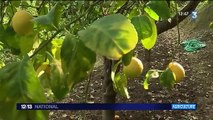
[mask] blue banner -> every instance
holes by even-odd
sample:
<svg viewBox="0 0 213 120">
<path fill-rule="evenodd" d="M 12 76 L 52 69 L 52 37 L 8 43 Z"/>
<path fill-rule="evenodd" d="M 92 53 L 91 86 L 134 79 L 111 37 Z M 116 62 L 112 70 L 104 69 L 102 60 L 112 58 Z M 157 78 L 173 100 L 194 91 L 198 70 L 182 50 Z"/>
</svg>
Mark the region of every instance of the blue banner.
<svg viewBox="0 0 213 120">
<path fill-rule="evenodd" d="M 147 104 L 129 103 L 125 103 L 109 104 L 93 103 L 95 104 L 85 103 L 18 103 L 17 106 L 17 110 L 196 110 L 197 108 L 197 104 L 187 104 L 189 103 L 181 104 Z"/>
</svg>

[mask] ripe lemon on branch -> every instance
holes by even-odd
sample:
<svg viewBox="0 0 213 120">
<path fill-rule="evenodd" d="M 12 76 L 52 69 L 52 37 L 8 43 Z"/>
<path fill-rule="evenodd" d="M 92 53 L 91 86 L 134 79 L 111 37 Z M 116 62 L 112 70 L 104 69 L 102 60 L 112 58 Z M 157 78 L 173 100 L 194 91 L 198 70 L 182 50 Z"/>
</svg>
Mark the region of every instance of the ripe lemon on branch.
<svg viewBox="0 0 213 120">
<path fill-rule="evenodd" d="M 176 82 L 180 82 L 185 76 L 185 71 L 181 64 L 180 64 L 176 62 L 170 62 L 168 66 L 169 69 L 175 74 Z"/>
<path fill-rule="evenodd" d="M 31 32 L 32 32 L 33 28 L 33 22 L 31 21 L 33 17 L 31 14 L 24 10 L 18 10 L 14 15 L 12 19 L 12 23 L 11 24 L 15 32 L 20 35 L 26 35 Z"/>
<path fill-rule="evenodd" d="M 124 66 L 123 71 L 126 76 L 130 78 L 132 78 L 140 76 L 143 71 L 143 64 L 140 59 L 136 58 L 137 57 L 132 57 L 130 64 L 126 66 Z"/>
</svg>

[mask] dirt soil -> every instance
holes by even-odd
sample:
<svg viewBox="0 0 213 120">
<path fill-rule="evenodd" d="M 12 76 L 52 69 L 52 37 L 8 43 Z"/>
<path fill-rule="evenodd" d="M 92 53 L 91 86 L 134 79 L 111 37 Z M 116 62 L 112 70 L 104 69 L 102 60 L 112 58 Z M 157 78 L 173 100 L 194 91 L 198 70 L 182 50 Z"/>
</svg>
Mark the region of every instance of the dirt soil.
<svg viewBox="0 0 213 120">
<path fill-rule="evenodd" d="M 120 120 L 213 120 L 213 59 L 213 29 L 208 29 L 208 24 L 213 21 L 212 14 L 206 14 L 210 11 L 212 13 L 213 9 L 212 5 L 202 12 L 197 15 L 203 16 L 197 20 L 198 21 L 193 22 L 188 19 L 184 20 L 180 25 L 180 34 L 181 42 L 187 39 L 194 38 L 198 39 L 203 42 L 208 46 L 196 52 L 192 53 L 185 52 L 181 46 L 177 46 L 177 28 L 172 29 L 159 35 L 157 44 L 151 52 L 150 62 L 145 55 L 145 50 L 139 44 L 138 50 L 138 56 L 144 64 L 145 70 L 146 72 L 149 64 L 153 69 L 165 69 L 170 61 L 176 61 L 183 65 L 186 72 L 186 76 L 182 82 L 177 84 L 170 90 L 165 88 L 160 85 L 158 79 L 152 79 L 150 82 L 150 87 L 148 90 L 144 90 L 143 86 L 139 83 L 145 78 L 136 78 L 128 81 L 128 90 L 131 97 L 130 100 L 117 95 L 117 103 L 197 103 L 199 108 L 195 111 L 170 111 L 166 110 L 162 111 L 116 111 L 116 113 L 120 118 Z M 101 111 L 50 111 L 50 120 L 80 120 L 86 118 L 85 120 L 101 120 Z M 101 99 L 102 92 L 101 87 L 103 79 L 103 65 L 94 70 L 91 76 L 91 80 L 89 90 L 90 95 L 88 96 L 88 102 L 101 103 L 102 97 Z M 78 102 L 84 102 L 85 94 L 85 85 L 89 82 L 86 81 L 76 86 L 76 89 L 67 96 L 63 101 L 58 101 L 61 102 L 71 103 Z"/>
</svg>

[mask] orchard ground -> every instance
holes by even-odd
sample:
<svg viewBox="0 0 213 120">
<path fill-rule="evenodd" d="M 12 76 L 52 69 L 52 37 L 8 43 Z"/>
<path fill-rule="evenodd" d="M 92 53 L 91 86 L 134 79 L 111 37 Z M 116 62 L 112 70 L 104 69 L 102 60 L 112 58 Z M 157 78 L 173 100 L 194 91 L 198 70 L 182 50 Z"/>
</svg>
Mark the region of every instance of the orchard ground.
<svg viewBox="0 0 213 120">
<path fill-rule="evenodd" d="M 196 38 L 204 42 L 207 46 L 199 51 L 192 53 L 185 52 L 181 46 L 176 47 L 177 39 L 177 29 L 176 27 L 158 36 L 158 41 L 156 45 L 152 51 L 151 50 L 150 63 L 145 55 L 145 50 L 139 45 L 138 50 L 138 58 L 142 60 L 144 67 L 143 78 L 138 78 L 132 79 L 128 81 L 128 90 L 131 97 L 130 100 L 117 95 L 117 103 L 197 103 L 199 108 L 195 111 L 116 111 L 116 114 L 119 115 L 121 120 L 208 120 L 213 119 L 213 59 L 212 61 L 213 53 L 213 29 L 209 29 L 208 26 L 211 21 L 213 21 L 212 10 L 213 12 L 213 5 L 209 6 L 204 9 L 201 9 L 198 14 L 198 18 L 194 23 L 188 18 L 180 24 L 180 34 L 181 42 L 187 39 Z M 144 78 L 145 73 L 148 69 L 149 64 L 152 69 L 165 69 L 171 60 L 172 59 L 175 61 L 180 63 L 184 68 L 186 72 L 186 76 L 183 81 L 177 84 L 170 90 L 162 87 L 159 83 L 158 79 L 152 79 L 150 82 L 150 87 L 146 91 L 140 83 Z M 84 118 L 84 117 L 88 120 L 101 120 L 101 111 L 50 111 L 50 120 L 80 120 Z M 102 97 L 103 92 L 101 87 L 103 80 L 103 67 L 101 64 L 95 68 L 91 76 L 91 80 L 88 93 L 89 93 L 88 102 L 101 103 Z M 76 86 L 74 91 L 69 94 L 64 100 L 58 102 L 74 103 L 79 102 L 84 102 L 85 94 L 85 87 L 89 81 L 86 81 Z"/>
</svg>

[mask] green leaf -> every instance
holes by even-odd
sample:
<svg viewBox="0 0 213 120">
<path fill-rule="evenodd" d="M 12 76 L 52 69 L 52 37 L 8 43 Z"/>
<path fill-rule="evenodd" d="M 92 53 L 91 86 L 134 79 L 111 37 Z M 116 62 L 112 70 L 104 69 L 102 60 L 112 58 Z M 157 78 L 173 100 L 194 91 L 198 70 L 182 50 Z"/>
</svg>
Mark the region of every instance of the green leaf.
<svg viewBox="0 0 213 120">
<path fill-rule="evenodd" d="M 48 70 L 50 69 L 47 70 L 44 70 L 42 74 L 42 72 L 39 74 L 38 75 L 40 82 L 43 88 L 51 89 L 49 90 L 52 92 L 50 85 L 50 74 L 49 76 L 50 72 Z M 47 73 L 47 71 L 48 71 L 48 72 Z"/>
<path fill-rule="evenodd" d="M 16 34 L 12 27 L 13 26 L 9 26 L 1 33 L 4 33 L 0 35 L 1 39 L 1 40 L 4 44 L 5 46 L 11 49 L 12 53 L 12 54 L 17 55 L 19 55 L 21 52 L 18 39 L 15 38 Z"/>
<path fill-rule="evenodd" d="M 116 81 L 114 81 L 117 69 L 121 62 L 122 61 L 118 61 L 115 65 L 113 65 L 111 73 L 111 78 L 114 83 Z M 116 86 L 115 85 L 115 87 L 116 87 Z"/>
<path fill-rule="evenodd" d="M 126 74 L 121 73 L 117 73 L 115 76 L 113 84 L 114 82 L 114 85 L 113 85 L 116 91 L 122 96 L 127 98 L 128 100 L 130 98 L 127 87 L 127 79 L 125 75 Z"/>
<path fill-rule="evenodd" d="M 53 21 L 52 18 L 53 20 L 53 18 L 47 15 L 41 15 L 43 16 L 39 16 L 33 19 L 33 21 L 34 21 L 42 25 L 52 25 Z"/>
<path fill-rule="evenodd" d="M 28 36 L 24 35 L 26 36 L 21 36 L 17 35 L 15 39 L 17 39 L 20 50 L 22 54 L 22 55 L 27 53 L 31 51 L 33 49 L 33 45 L 37 39 L 37 35 L 35 32 L 34 34 L 26 35 Z"/>
<path fill-rule="evenodd" d="M 144 10 L 150 17 L 157 21 L 159 20 L 159 18 L 158 14 L 155 13 L 151 8 L 147 7 L 145 7 Z"/>
<path fill-rule="evenodd" d="M 120 73 L 116 73 L 118 67 L 121 63 L 122 62 L 121 60 L 119 61 L 114 65 L 113 66 L 111 73 L 111 78 L 113 82 L 113 86 L 114 90 L 122 96 L 123 96 L 129 99 L 130 98 L 127 88 L 127 79 L 125 75 L 126 74 Z"/>
<path fill-rule="evenodd" d="M 170 69 L 166 69 L 160 76 L 160 84 L 166 87 L 170 88 L 174 86 L 175 82 L 175 75 Z"/>
<path fill-rule="evenodd" d="M 37 36 L 37 33 L 34 33 L 27 35 L 24 36 L 16 34 L 11 26 L 9 26 L 4 32 L 3 36 L 2 37 L 3 40 L 2 41 L 7 44 L 9 48 L 10 48 L 18 54 L 20 54 L 21 52 L 22 55 L 27 53 L 31 51 L 33 49 L 33 45 L 36 40 Z"/>
<path fill-rule="evenodd" d="M 128 53 L 124 55 L 123 54 L 122 61 L 125 66 L 128 66 L 130 63 L 134 53 L 133 49 L 132 51 L 131 51 Z"/>
<path fill-rule="evenodd" d="M 36 66 L 34 62 L 34 68 L 36 68 L 36 72 L 42 86 L 44 88 L 50 89 L 51 93 L 52 93 L 50 85 L 50 70 L 51 68 L 49 64 L 49 61 L 45 62 L 41 63 L 43 64 L 38 64 L 41 66 L 35 67 Z M 46 54 L 46 52 L 44 53 Z M 44 55 L 46 56 L 48 55 Z"/>
<path fill-rule="evenodd" d="M 140 39 L 142 44 L 144 48 L 149 50 L 154 47 L 155 44 L 157 39 L 157 28 L 155 23 L 153 19 L 145 15 L 143 15 L 141 16 L 133 17 L 131 20 L 132 24 L 134 25 L 136 30 L 138 34 L 138 38 Z"/>
<path fill-rule="evenodd" d="M 27 111 L 22 111 L 16 110 L 16 104 L 19 103 L 43 103 L 47 102 L 43 91 L 33 67 L 30 61 L 29 62 L 29 57 L 25 57 L 22 61 L 8 64 L 0 70 L 0 96 L 1 94 L 0 101 L 0 119 L 7 120 L 29 120 L 27 119 L 34 120 L 47 120 L 48 118 L 48 111 L 43 111 L 39 110 L 35 111 L 31 111 L 25 110 Z"/>
<path fill-rule="evenodd" d="M 8 16 L 12 17 L 17 10 L 15 6 L 11 5 L 11 6 L 6 7 L 6 12 L 8 15 Z"/>
<path fill-rule="evenodd" d="M 19 44 L 17 39 L 15 39 L 15 36 L 16 34 L 12 27 L 13 26 L 8 26 L 4 32 L 2 36 L 3 42 L 5 42 L 10 48 L 19 49 Z"/>
<path fill-rule="evenodd" d="M 12 5 L 16 7 L 19 7 L 21 3 L 21 1 L 11 1 Z"/>
<path fill-rule="evenodd" d="M 156 1 L 158 0 L 153 0 L 149 2 L 148 2 L 144 10 L 154 19 L 158 21 L 159 19 L 159 17 L 160 17 L 164 20 L 168 19 L 169 17 L 170 19 L 170 10 L 166 1 L 167 0 Z M 160 16 L 158 17 L 156 16 Z"/>
<path fill-rule="evenodd" d="M 64 72 L 67 76 L 67 81 L 70 89 L 73 89 L 74 86 L 82 81 L 87 77 L 89 73 L 92 69 L 96 61 L 96 54 L 88 48 L 78 39 L 74 36 L 70 34 L 67 34 L 65 38 L 62 45 L 61 50 L 61 60 L 62 68 Z"/>
<path fill-rule="evenodd" d="M 62 12 L 62 7 L 58 2 L 46 15 L 42 15 L 33 19 L 33 21 L 37 22 L 39 24 L 44 25 L 48 25 L 52 26 L 56 28 L 60 26 L 58 26 L 59 24 L 60 19 Z"/>
<path fill-rule="evenodd" d="M 144 89 L 146 89 L 147 90 L 149 86 L 149 81 L 151 78 L 151 76 L 152 72 L 150 71 L 149 70 L 145 76 L 146 77 L 143 83 Z"/>
<path fill-rule="evenodd" d="M 149 87 L 149 82 L 151 78 L 158 78 L 159 76 L 159 72 L 158 74 L 157 70 L 150 70 L 146 73 L 145 77 L 146 77 L 143 83 L 144 89 L 146 89 L 146 91 Z"/>
<path fill-rule="evenodd" d="M 47 57 L 45 52 L 45 48 L 44 50 L 41 50 L 37 55 L 36 53 L 36 57 L 35 55 L 32 60 L 33 60 L 33 65 L 35 69 L 37 69 L 42 65 L 44 61 L 46 61 L 47 58 L 45 57 Z"/>
<path fill-rule="evenodd" d="M 128 19 L 124 16 L 120 14 L 114 14 L 112 15 L 106 16 L 99 19 L 94 22 L 85 30 L 83 30 L 78 33 L 81 39 L 85 45 L 86 46 L 97 53 L 110 59 L 116 60 L 121 59 L 122 55 L 126 54 L 135 48 L 138 41 L 137 33 L 134 27 L 131 23 L 129 19 Z"/>
<path fill-rule="evenodd" d="M 128 13 L 128 18 L 131 19 L 136 16 L 140 14 L 139 10 L 140 12 L 140 10 L 136 8 L 134 8 L 134 10 L 133 8 L 129 14 Z"/>
<path fill-rule="evenodd" d="M 135 28 L 138 34 L 138 38 L 141 39 L 150 37 L 152 34 L 152 29 L 150 20 L 148 16 L 143 15 L 141 16 L 137 16 L 132 18 L 131 21 Z"/>
<path fill-rule="evenodd" d="M 58 60 L 60 60 L 60 56 L 61 48 L 63 41 L 62 39 L 55 39 L 50 42 L 52 43 L 51 50 L 54 57 L 55 58 Z"/>
<path fill-rule="evenodd" d="M 49 53 L 47 51 L 47 57 L 50 62 L 50 84 L 51 90 L 52 90 L 54 94 L 57 99 L 61 99 L 64 98 L 64 97 L 69 91 L 67 83 L 66 76 L 63 71 L 61 66 L 61 62 L 53 58 L 53 56 Z"/>
</svg>

